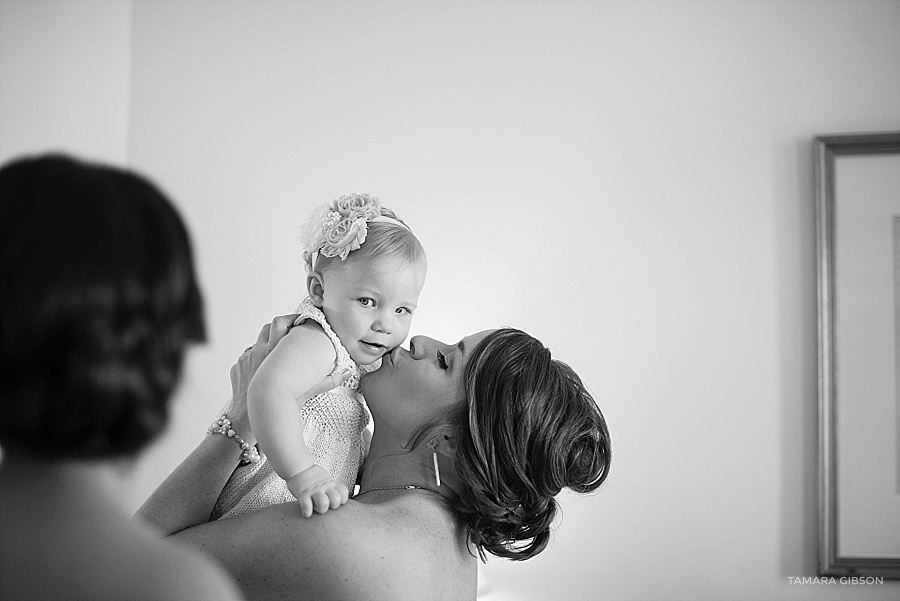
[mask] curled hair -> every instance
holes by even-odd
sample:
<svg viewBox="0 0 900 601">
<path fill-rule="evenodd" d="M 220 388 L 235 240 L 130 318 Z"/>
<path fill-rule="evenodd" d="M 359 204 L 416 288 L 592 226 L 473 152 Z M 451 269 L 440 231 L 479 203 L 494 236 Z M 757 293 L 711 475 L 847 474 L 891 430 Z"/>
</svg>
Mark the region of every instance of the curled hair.
<svg viewBox="0 0 900 601">
<path fill-rule="evenodd" d="M 551 353 L 538 340 L 519 330 L 508 328 L 491 333 L 473 350 L 465 367 L 463 378 L 466 401 L 454 417 L 457 442 L 455 455 L 461 486 L 455 507 L 468 528 L 470 541 L 484 560 L 485 552 L 515 560 L 529 559 L 542 551 L 549 542 L 550 528 L 558 508 L 555 497 L 564 487 L 583 494 L 596 490 L 607 478 L 611 457 L 611 442 L 605 418 L 577 375 L 568 365 L 551 358 Z"/>
<path fill-rule="evenodd" d="M 391 209 L 381 206 L 381 216 L 389 217 L 400 223 L 395 223 L 383 221 L 371 221 L 367 223 L 367 232 L 365 242 L 347 256 L 345 263 L 361 260 L 369 260 L 381 257 L 389 257 L 401 259 L 411 265 L 420 265 L 425 264 L 426 258 L 424 248 L 408 226 Z M 323 272 L 343 262 L 339 257 L 326 257 L 319 255 L 315 264 L 309 268 Z"/>
<path fill-rule="evenodd" d="M 203 340 L 202 300 L 195 276 L 188 232 L 172 204 L 152 183 L 137 174 L 112 167 L 86 163 L 60 154 L 18 159 L 0 168 L 0 307 L 2 314 L 2 395 L 0 399 L 0 445 L 46 459 L 103 458 L 134 455 L 167 426 L 171 394 L 180 377 L 187 343 Z"/>
</svg>

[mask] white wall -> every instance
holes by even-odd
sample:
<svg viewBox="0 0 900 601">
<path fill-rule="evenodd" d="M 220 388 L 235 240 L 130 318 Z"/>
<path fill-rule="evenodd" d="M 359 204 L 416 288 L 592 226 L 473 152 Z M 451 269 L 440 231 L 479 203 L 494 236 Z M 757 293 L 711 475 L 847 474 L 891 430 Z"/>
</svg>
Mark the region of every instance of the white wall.
<svg viewBox="0 0 900 601">
<path fill-rule="evenodd" d="M 84 157 L 122 165 L 127 161 L 130 58 L 130 3 L 105 0 L 56 1 L 2 0 L 0 4 L 0 163 L 18 154 L 56 150 L 74 153 Z"/>
<path fill-rule="evenodd" d="M 576 599 L 896 599 L 898 584 L 862 587 L 791 586 L 787 577 L 815 575 L 816 497 L 816 365 L 812 137 L 819 133 L 900 130 L 900 1 L 437 2 L 130 2 L 129 54 L 128 163 L 152 176 L 177 199 L 194 234 L 208 307 L 211 343 L 195 352 L 171 430 L 138 469 L 136 504 L 197 441 L 228 394 L 228 367 L 271 316 L 292 310 L 303 290 L 297 227 L 313 206 L 349 190 L 376 192 L 412 225 L 430 253 L 430 273 L 413 330 L 453 340 L 470 331 L 507 324 L 533 332 L 582 375 L 610 422 L 615 457 L 608 485 L 596 496 L 562 495 L 563 517 L 550 550 L 526 564 L 490 561 L 485 570 L 497 597 L 539 601 L 564 594 Z M 16 82 L 0 71 L 1 98 L 17 97 Z M 18 119 L 3 101 L 0 124 Z M 54 110 L 50 100 L 34 110 Z"/>
</svg>

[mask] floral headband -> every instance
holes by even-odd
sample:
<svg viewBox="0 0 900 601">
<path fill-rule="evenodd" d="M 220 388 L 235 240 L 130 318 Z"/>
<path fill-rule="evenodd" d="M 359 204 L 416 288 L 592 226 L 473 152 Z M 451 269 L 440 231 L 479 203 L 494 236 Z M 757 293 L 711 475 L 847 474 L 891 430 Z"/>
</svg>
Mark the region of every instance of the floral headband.
<svg viewBox="0 0 900 601">
<path fill-rule="evenodd" d="M 386 222 L 397 223 L 408 229 L 406 225 L 396 219 L 382 214 L 383 207 L 379 198 L 366 193 L 352 193 L 341 196 L 330 203 L 326 203 L 314 211 L 301 230 L 300 240 L 303 245 L 305 259 L 308 270 L 312 270 L 318 255 L 329 257 L 339 256 L 344 261 L 350 252 L 359 249 L 366 239 L 369 222 Z"/>
</svg>

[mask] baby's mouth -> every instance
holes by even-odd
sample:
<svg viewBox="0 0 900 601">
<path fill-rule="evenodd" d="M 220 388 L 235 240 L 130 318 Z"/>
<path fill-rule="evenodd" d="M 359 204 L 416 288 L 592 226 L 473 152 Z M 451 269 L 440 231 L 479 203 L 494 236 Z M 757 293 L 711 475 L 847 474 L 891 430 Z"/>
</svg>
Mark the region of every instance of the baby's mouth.
<svg viewBox="0 0 900 601">
<path fill-rule="evenodd" d="M 363 345 L 375 352 L 383 352 L 387 348 L 381 344 L 364 341 L 360 341 Z"/>
</svg>

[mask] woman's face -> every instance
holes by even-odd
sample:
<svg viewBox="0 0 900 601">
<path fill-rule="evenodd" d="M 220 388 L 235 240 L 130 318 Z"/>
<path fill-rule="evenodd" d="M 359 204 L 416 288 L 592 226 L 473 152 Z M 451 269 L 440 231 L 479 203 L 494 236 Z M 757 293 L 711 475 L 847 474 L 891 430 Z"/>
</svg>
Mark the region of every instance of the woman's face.
<svg viewBox="0 0 900 601">
<path fill-rule="evenodd" d="M 423 336 L 415 336 L 409 340 L 410 351 L 398 347 L 384 357 L 381 368 L 365 376 L 362 382 L 362 390 L 375 420 L 377 428 L 389 428 L 395 430 L 399 436 L 408 436 L 424 423 L 463 399 L 462 378 L 464 367 L 472 350 L 493 330 L 488 330 L 465 337 L 456 344 L 448 344 Z"/>
</svg>

